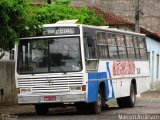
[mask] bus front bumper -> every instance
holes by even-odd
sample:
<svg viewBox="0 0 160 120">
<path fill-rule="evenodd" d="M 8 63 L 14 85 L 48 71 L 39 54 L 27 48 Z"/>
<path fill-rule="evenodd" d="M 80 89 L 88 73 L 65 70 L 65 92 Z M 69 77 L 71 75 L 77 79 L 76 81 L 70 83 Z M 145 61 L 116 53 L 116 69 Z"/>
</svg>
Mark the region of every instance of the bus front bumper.
<svg viewBox="0 0 160 120">
<path fill-rule="evenodd" d="M 58 103 L 73 102 L 86 102 L 86 92 L 75 92 L 73 93 L 65 93 L 61 94 L 63 93 L 59 94 L 19 94 L 18 97 L 18 103 L 21 104 L 30 104 L 45 103 Z"/>
</svg>

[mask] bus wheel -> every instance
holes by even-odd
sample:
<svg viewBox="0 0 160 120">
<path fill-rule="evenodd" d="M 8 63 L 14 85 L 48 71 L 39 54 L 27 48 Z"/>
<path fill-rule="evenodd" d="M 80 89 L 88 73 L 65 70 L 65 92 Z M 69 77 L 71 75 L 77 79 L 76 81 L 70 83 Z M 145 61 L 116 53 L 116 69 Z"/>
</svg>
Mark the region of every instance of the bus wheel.
<svg viewBox="0 0 160 120">
<path fill-rule="evenodd" d="M 88 109 L 88 104 L 87 103 L 79 102 L 81 103 L 76 103 L 75 105 L 76 109 L 78 112 L 78 113 L 82 114 L 80 113 L 84 114 L 82 113 L 87 114 L 89 112 Z"/>
<path fill-rule="evenodd" d="M 136 101 L 135 88 L 134 84 L 132 83 L 131 82 L 130 95 L 130 96 L 119 98 L 117 98 L 117 103 L 120 108 L 130 107 L 134 107 Z"/>
<path fill-rule="evenodd" d="M 135 87 L 133 83 L 131 85 L 130 92 L 130 96 L 129 96 L 125 99 L 127 99 L 127 107 L 134 107 L 136 100 Z"/>
<path fill-rule="evenodd" d="M 36 104 L 35 107 L 36 113 L 39 115 L 46 115 L 47 114 L 49 109 L 48 105 L 44 104 Z"/>
<path fill-rule="evenodd" d="M 117 98 L 117 103 L 120 108 L 125 108 L 127 103 L 126 102 L 126 97 L 122 97 L 124 98 Z"/>
<path fill-rule="evenodd" d="M 99 114 L 102 110 L 102 104 L 103 100 L 102 91 L 103 90 L 99 89 L 98 96 L 98 100 L 97 101 L 90 104 L 90 108 L 91 112 L 95 114 Z"/>
</svg>

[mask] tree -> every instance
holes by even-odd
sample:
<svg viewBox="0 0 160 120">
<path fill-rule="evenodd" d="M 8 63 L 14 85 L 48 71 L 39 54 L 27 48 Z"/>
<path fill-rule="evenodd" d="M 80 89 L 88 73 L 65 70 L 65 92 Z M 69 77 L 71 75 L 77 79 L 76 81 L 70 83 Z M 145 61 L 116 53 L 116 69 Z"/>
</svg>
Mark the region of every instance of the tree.
<svg viewBox="0 0 160 120">
<path fill-rule="evenodd" d="M 54 0 L 53 4 L 45 4 L 40 7 L 32 7 L 25 1 L 27 0 L 0 0 L 0 48 L 3 50 L 10 50 L 14 47 L 14 43 L 19 40 L 20 37 L 31 36 L 39 35 L 42 31 L 42 27 L 40 27 L 44 24 L 54 23 L 60 20 L 73 19 L 78 19 L 78 23 L 92 25 L 106 25 L 105 21 L 101 15 L 96 15 L 96 14 L 94 10 L 90 10 L 86 7 L 76 8 L 72 6 L 71 5 L 71 0 Z"/>
<path fill-rule="evenodd" d="M 97 15 L 95 11 L 87 8 L 87 7 L 76 8 L 72 6 L 71 6 L 70 2 L 71 4 L 70 0 L 54 0 L 54 3 L 52 4 L 46 4 L 39 8 L 34 8 L 33 13 L 32 20 L 38 21 L 36 22 L 40 24 L 45 24 L 54 23 L 60 20 L 74 19 L 78 19 L 78 23 L 92 25 L 99 25 L 97 26 L 103 25 L 107 25 L 107 24 L 104 19 L 102 15 Z"/>
<path fill-rule="evenodd" d="M 2 48 L 4 50 L 8 50 L 12 48 L 13 48 L 14 42 L 17 41 L 20 36 L 25 30 L 25 28 L 27 24 L 27 8 L 28 6 L 24 0 L 0 0 L 0 33 L 0 48 Z"/>
</svg>

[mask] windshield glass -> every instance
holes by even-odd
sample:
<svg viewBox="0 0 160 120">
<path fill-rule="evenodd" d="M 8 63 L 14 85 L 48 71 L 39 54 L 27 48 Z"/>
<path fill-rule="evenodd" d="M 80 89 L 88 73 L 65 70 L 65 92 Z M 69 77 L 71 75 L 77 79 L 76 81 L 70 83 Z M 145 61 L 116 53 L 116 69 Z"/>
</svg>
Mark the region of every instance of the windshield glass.
<svg viewBox="0 0 160 120">
<path fill-rule="evenodd" d="M 37 73 L 58 72 L 61 73 L 70 72 L 74 72 L 81 71 L 82 69 L 81 57 L 80 46 L 80 42 L 79 37 L 71 37 L 69 38 L 58 38 L 42 39 L 22 40 L 21 40 L 19 45 L 18 48 L 18 52 L 17 71 L 19 73 L 32 73 L 30 74 Z"/>
</svg>

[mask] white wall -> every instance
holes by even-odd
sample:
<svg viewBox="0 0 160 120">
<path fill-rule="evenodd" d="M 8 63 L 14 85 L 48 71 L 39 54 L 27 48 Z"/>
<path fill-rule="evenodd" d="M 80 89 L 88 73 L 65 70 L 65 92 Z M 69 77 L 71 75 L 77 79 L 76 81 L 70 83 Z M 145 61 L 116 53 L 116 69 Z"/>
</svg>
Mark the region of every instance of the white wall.
<svg viewBox="0 0 160 120">
<path fill-rule="evenodd" d="M 155 40 L 148 37 L 146 38 L 147 46 L 147 50 L 150 54 L 149 59 L 150 57 L 150 74 L 151 72 L 150 76 L 151 88 L 155 88 L 160 86 L 160 65 L 158 66 L 156 65 L 158 65 L 157 62 L 157 55 L 158 55 L 160 56 L 160 42 L 155 41 Z M 157 67 L 159 68 L 158 77 L 157 79 Z M 160 63 L 160 61 L 159 61 L 159 65 Z M 160 59 L 160 58 L 158 59 L 160 60 Z"/>
</svg>

